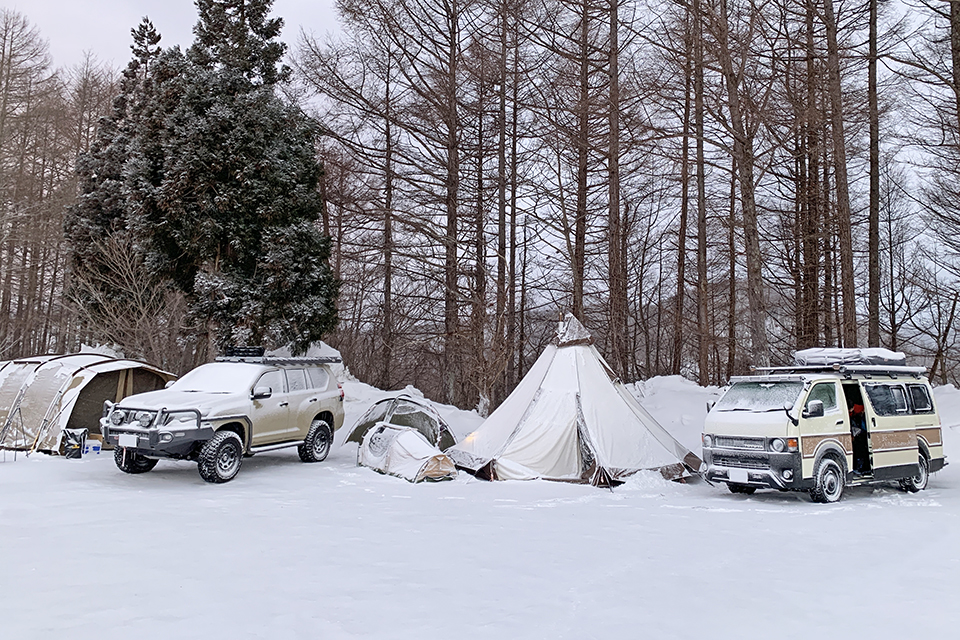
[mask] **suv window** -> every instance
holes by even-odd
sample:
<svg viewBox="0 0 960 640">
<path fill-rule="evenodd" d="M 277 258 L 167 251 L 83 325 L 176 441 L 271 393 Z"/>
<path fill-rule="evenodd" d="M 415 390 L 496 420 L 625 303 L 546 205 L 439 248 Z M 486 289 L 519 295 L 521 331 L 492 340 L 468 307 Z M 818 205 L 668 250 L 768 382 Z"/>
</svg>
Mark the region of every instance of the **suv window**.
<svg viewBox="0 0 960 640">
<path fill-rule="evenodd" d="M 832 382 L 814 384 L 809 394 L 807 401 L 807 407 L 809 407 L 810 402 L 814 400 L 820 400 L 823 404 L 824 412 L 827 413 L 837 410 L 837 393 L 836 384 Z"/>
<path fill-rule="evenodd" d="M 287 369 L 286 374 L 289 390 L 292 392 L 302 391 L 307 389 L 307 386 L 304 369 Z"/>
<path fill-rule="evenodd" d="M 263 374 L 256 383 L 255 387 L 270 387 L 272 394 L 285 393 L 285 386 L 283 373 L 277 369 Z"/>
<path fill-rule="evenodd" d="M 933 408 L 932 402 L 927 388 L 923 385 L 908 385 L 908 388 L 915 413 L 933 413 Z"/>
<path fill-rule="evenodd" d="M 329 381 L 329 377 L 326 369 L 321 367 L 308 368 L 309 379 L 314 389 L 323 390 L 327 388 Z"/>
<path fill-rule="evenodd" d="M 908 409 L 907 405 L 905 392 L 902 386 L 898 385 L 876 384 L 868 384 L 865 388 L 871 404 L 874 410 L 878 416 L 889 416 L 907 413 Z"/>
</svg>

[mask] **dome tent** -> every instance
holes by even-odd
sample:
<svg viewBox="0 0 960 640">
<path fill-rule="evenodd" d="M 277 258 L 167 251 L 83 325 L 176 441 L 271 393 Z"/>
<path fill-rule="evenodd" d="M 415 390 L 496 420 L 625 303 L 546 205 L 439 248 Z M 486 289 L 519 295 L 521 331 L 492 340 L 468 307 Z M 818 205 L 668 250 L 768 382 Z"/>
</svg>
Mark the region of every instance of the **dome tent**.
<svg viewBox="0 0 960 640">
<path fill-rule="evenodd" d="M 446 452 L 459 467 L 480 477 L 492 479 L 546 479 L 590 483 L 601 487 L 619 484 L 628 476 L 641 470 L 657 469 L 668 479 L 676 479 L 699 471 L 703 461 L 674 438 L 647 412 L 624 386 L 593 345 L 593 338 L 570 313 L 558 329 L 556 343 L 548 346 L 513 392 L 479 428 Z"/>
<path fill-rule="evenodd" d="M 442 452 L 456 443 L 455 437 L 447 424 L 428 402 L 416 400 L 404 394 L 376 402 L 358 421 L 344 442 L 358 442 L 358 465 L 369 467 L 381 473 L 400 477 L 412 482 L 451 480 L 456 477 L 457 471 L 453 461 Z"/>
<path fill-rule="evenodd" d="M 43 355 L 0 363 L 0 450 L 59 452 L 63 429 L 84 428 L 92 434 L 99 434 L 99 421 L 105 400 L 118 401 L 132 394 L 159 389 L 176 376 L 141 362 L 116 358 L 96 353 L 79 353 L 64 355 Z"/>
</svg>

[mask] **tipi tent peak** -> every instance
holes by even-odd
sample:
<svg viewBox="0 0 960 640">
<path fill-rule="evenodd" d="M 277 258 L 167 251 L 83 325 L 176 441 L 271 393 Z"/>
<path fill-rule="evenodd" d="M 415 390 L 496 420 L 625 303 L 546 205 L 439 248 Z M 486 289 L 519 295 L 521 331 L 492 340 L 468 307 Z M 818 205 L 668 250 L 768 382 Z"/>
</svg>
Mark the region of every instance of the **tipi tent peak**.
<svg viewBox="0 0 960 640">
<path fill-rule="evenodd" d="M 594 346 L 591 335 L 571 313 L 559 325 L 555 342 L 547 347 L 514 391 L 480 427 L 446 452 L 459 467 L 480 477 L 492 479 L 547 479 L 589 483 L 606 486 L 620 483 L 628 476 L 641 470 L 659 470 L 667 479 L 676 479 L 699 471 L 703 462 L 667 432 L 625 387 Z"/>
</svg>

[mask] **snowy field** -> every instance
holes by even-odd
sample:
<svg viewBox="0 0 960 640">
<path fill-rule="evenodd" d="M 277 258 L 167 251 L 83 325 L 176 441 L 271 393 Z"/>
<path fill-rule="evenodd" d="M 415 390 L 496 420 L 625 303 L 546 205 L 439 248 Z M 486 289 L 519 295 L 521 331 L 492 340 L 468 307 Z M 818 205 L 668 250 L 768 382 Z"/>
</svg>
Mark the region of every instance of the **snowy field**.
<svg viewBox="0 0 960 640">
<path fill-rule="evenodd" d="M 153 472 L 139 476 L 124 475 L 108 455 L 77 461 L 0 453 L 0 639 L 243 638 L 487 638 L 872 638 L 960 637 L 960 456 L 959 431 L 947 429 L 946 446 L 951 465 L 931 478 L 928 491 L 908 495 L 891 487 L 850 489 L 839 505 L 815 505 L 804 495 L 771 492 L 735 497 L 720 486 L 672 484 L 648 474 L 614 490 L 547 482 L 486 483 L 462 474 L 456 482 L 414 485 L 355 466 L 356 444 L 335 448 L 325 463 L 300 464 L 294 449 L 247 458 L 237 479 L 223 486 L 203 483 L 193 463 L 161 462 Z M 705 402 L 715 396 L 675 377 L 639 384 L 644 403 L 686 445 L 697 448 Z M 379 392 L 359 383 L 347 383 L 347 427 L 338 433 L 338 441 Z M 960 424 L 960 392 L 948 386 L 936 392 L 944 424 Z M 480 424 L 476 415 L 449 409 L 442 411 L 460 437 Z"/>
</svg>

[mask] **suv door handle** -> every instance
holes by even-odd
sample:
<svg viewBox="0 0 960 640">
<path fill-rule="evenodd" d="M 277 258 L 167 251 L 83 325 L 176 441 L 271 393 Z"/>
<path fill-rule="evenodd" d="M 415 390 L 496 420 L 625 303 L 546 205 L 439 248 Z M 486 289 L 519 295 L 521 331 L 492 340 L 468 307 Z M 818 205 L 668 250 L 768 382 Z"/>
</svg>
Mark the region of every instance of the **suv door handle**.
<svg viewBox="0 0 960 640">
<path fill-rule="evenodd" d="M 282 402 L 277 406 L 281 407 L 285 407 L 288 406 L 288 402 Z"/>
<path fill-rule="evenodd" d="M 312 398 L 308 401 L 311 403 L 316 402 L 317 400 L 317 398 Z"/>
</svg>

